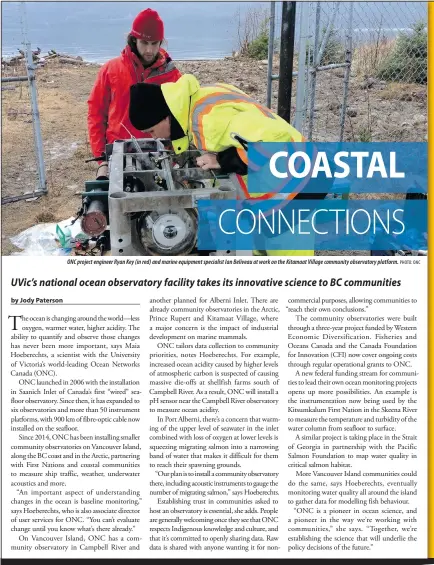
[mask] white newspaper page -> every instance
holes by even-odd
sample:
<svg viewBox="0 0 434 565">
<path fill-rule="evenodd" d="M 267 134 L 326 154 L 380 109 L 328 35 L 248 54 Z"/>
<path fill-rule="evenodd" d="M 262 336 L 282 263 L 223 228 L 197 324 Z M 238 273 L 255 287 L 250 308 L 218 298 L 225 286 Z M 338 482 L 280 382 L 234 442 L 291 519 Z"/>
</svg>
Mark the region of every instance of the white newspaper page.
<svg viewBox="0 0 434 565">
<path fill-rule="evenodd" d="M 122 258 L 3 257 L 2 512 L 3 559 L 91 558 L 336 558 L 427 558 L 427 257 L 232 257 Z"/>
</svg>

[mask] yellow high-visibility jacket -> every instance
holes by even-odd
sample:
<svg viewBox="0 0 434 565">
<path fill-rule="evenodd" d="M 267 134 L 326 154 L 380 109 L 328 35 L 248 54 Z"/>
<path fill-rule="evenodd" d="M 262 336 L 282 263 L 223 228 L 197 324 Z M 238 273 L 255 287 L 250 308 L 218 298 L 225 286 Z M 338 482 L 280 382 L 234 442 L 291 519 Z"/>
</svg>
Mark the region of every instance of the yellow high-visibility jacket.
<svg viewBox="0 0 434 565">
<path fill-rule="evenodd" d="M 179 123 L 186 135 L 180 139 L 172 140 L 174 150 L 177 154 L 186 151 L 191 143 L 200 150 L 219 153 L 231 147 L 235 147 L 240 158 L 247 166 L 247 155 L 241 143 L 237 141 L 236 136 L 248 142 L 293 142 L 304 141 L 303 135 L 275 113 L 255 101 L 242 91 L 234 86 L 221 83 L 210 86 L 201 86 L 193 75 L 185 74 L 175 83 L 166 83 L 161 85 L 163 95 L 170 110 Z M 268 251 L 267 255 L 314 255 L 313 251 Z M 258 195 L 248 193 L 245 176 L 244 181 L 244 194 L 246 198 L 254 198 Z"/>
<path fill-rule="evenodd" d="M 172 141 L 175 152 L 179 153 L 187 150 L 190 141 L 200 150 L 214 152 L 220 152 L 231 147 L 237 148 L 242 159 L 247 161 L 242 145 L 234 139 L 232 135 L 237 135 L 248 141 L 285 142 L 303 141 L 303 136 L 284 120 L 267 108 L 256 102 L 250 97 L 239 89 L 233 86 L 220 83 L 210 86 L 200 86 L 195 76 L 186 74 L 182 76 L 176 83 L 166 83 L 161 86 L 166 103 L 186 134 L 182 139 Z"/>
</svg>

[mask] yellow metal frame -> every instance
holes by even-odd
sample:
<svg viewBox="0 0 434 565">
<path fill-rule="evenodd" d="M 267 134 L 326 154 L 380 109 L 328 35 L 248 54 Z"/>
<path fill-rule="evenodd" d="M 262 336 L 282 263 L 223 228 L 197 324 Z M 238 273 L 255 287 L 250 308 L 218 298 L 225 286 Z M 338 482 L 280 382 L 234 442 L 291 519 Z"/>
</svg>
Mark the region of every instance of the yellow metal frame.
<svg viewBox="0 0 434 565">
<path fill-rule="evenodd" d="M 434 453 L 433 445 L 434 435 L 434 415 L 431 409 L 434 405 L 433 358 L 434 338 L 433 325 L 434 321 L 432 297 L 433 271 L 430 254 L 434 248 L 433 219 L 432 195 L 428 200 L 428 326 L 428 441 L 428 558 L 434 557 Z M 428 177 L 429 193 L 434 194 L 434 145 L 432 141 L 434 137 L 434 89 L 433 85 L 434 73 L 434 2 L 428 2 L 428 142 Z"/>
</svg>

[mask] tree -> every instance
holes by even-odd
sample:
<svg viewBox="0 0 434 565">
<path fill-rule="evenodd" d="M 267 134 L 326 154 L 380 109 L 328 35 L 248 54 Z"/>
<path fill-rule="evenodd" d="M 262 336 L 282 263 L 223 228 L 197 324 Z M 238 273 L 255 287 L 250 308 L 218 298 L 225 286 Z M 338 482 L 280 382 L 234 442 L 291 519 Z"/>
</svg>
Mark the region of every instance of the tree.
<svg viewBox="0 0 434 565">
<path fill-rule="evenodd" d="M 412 26 L 411 32 L 400 32 L 396 41 L 395 46 L 390 55 L 380 67 L 377 75 L 379 79 L 399 82 L 418 83 L 427 84 L 427 60 L 428 46 L 427 27 L 425 22 L 418 22 Z"/>
</svg>

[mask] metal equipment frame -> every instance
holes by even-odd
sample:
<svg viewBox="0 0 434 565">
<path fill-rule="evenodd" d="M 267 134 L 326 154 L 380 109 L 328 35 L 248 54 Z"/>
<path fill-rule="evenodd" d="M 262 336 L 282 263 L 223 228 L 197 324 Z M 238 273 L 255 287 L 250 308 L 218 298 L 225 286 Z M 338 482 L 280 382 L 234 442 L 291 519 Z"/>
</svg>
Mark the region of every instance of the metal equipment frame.
<svg viewBox="0 0 434 565">
<path fill-rule="evenodd" d="M 109 213 L 111 254 L 115 256 L 132 256 L 143 255 L 143 249 L 130 214 L 173 207 L 174 208 L 195 209 L 200 200 L 236 200 L 236 188 L 229 178 L 220 180 L 218 186 L 195 188 L 182 188 L 182 183 L 186 181 L 202 180 L 206 172 L 199 168 L 171 168 L 167 159 L 177 158 L 163 144 L 160 140 L 135 140 L 119 141 L 114 142 L 111 156 L 109 162 L 110 171 L 109 176 Z M 143 192 L 124 192 L 124 176 L 133 175 L 146 183 L 152 183 L 155 173 L 165 178 L 168 190 L 154 190 Z M 146 158 L 144 151 L 150 156 L 161 163 L 163 168 L 151 170 L 142 168 L 142 160 Z M 235 252 L 223 251 L 217 251 L 215 255 L 235 255 Z M 183 158 L 187 154 L 201 155 L 199 151 L 190 151 L 182 154 Z M 208 173 L 211 181 L 216 178 L 212 173 Z M 181 188 L 177 189 L 178 184 Z"/>
</svg>

